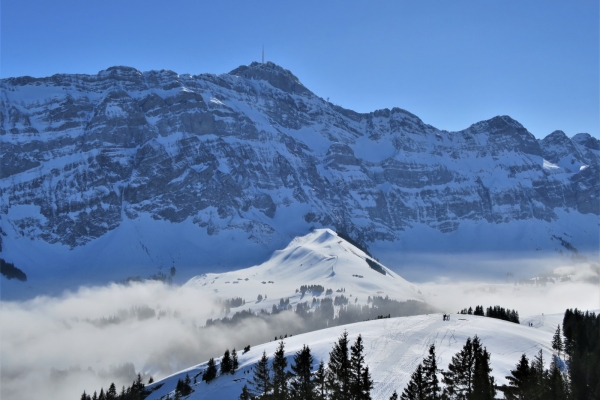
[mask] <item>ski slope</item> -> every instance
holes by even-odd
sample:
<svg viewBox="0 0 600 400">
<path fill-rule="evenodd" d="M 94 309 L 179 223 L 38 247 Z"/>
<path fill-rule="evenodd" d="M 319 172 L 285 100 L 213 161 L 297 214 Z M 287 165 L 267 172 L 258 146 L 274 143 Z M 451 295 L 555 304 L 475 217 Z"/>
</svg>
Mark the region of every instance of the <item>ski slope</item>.
<svg viewBox="0 0 600 400">
<path fill-rule="evenodd" d="M 413 371 L 426 355 L 431 344 L 435 344 L 439 368 L 446 369 L 453 355 L 461 349 L 468 337 L 479 336 L 483 345 L 491 354 L 491 365 L 498 384 L 506 383 L 505 377 L 515 366 L 521 354 L 526 353 L 530 360 L 541 348 L 548 363 L 551 357 L 551 332 L 495 319 L 470 315 L 451 315 L 451 321 L 443 321 L 441 314 L 426 315 L 370 321 L 335 327 L 287 338 L 284 341 L 289 366 L 294 355 L 304 344 L 308 344 L 315 359 L 314 371 L 321 359 L 326 363 L 332 347 L 344 330 L 348 331 L 349 339 L 353 342 L 360 333 L 364 339 L 365 360 L 371 372 L 374 385 L 372 392 L 373 400 L 387 400 L 395 389 L 400 394 L 408 382 Z M 222 399 L 237 399 L 243 386 L 253 378 L 252 369 L 264 351 L 271 358 L 279 342 L 271 342 L 253 347 L 246 355 L 239 352 L 239 369 L 235 375 L 220 376 L 208 384 L 201 380 L 201 374 L 206 367 L 206 362 L 175 374 L 146 387 L 154 390 L 147 399 L 154 400 L 164 398 L 169 392 L 173 398 L 176 383 L 188 374 L 192 380 L 197 376 L 197 384 L 191 384 L 194 391 L 188 398 L 193 399 L 217 398 Z"/>
</svg>

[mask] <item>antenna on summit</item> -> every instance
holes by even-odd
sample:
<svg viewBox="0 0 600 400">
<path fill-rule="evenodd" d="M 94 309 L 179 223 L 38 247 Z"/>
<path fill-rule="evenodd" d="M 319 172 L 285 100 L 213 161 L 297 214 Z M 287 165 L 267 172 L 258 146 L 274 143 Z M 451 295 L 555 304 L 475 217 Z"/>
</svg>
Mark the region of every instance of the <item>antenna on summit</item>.
<svg viewBox="0 0 600 400">
<path fill-rule="evenodd" d="M 262 47 L 262 63 L 264 66 L 264 44 Z"/>
</svg>

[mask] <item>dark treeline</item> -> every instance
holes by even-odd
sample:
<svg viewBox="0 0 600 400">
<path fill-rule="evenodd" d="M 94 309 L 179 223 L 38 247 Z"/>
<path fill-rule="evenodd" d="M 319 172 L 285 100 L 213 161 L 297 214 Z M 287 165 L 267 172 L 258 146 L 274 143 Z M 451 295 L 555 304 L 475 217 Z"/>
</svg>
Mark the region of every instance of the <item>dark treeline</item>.
<svg viewBox="0 0 600 400">
<path fill-rule="evenodd" d="M 384 275 L 386 275 L 386 272 L 383 266 L 377 262 L 368 258 L 365 259 L 370 268 Z"/>
<path fill-rule="evenodd" d="M 520 323 L 519 316 L 518 312 L 515 310 L 505 309 L 499 306 L 488 307 L 484 314 L 483 306 L 476 306 L 474 310 L 470 307 L 467 310 L 466 308 L 460 311 L 459 310 L 459 314 L 463 314 L 483 316 L 499 319 L 515 323 Z"/>
<path fill-rule="evenodd" d="M 254 319 L 261 319 L 267 322 L 277 316 L 287 315 L 300 317 L 303 321 L 302 329 L 294 334 L 362 321 L 374 319 L 382 315 L 393 317 L 420 315 L 435 312 L 433 308 L 426 303 L 414 300 L 398 301 L 385 297 L 378 296 L 368 297 L 368 305 L 352 304 L 343 294 L 333 299 L 329 298 L 318 299 L 313 298 L 312 302 L 299 302 L 295 308 L 289 305 L 289 299 L 281 299 L 279 306 L 274 305 L 270 313 L 264 309 L 256 313 L 249 310 L 242 310 L 235 313 L 230 317 L 219 319 L 208 319 L 205 326 L 234 326 L 243 321 Z M 337 314 L 335 306 L 339 306 Z"/>
<path fill-rule="evenodd" d="M 20 281 L 27 281 L 27 277 L 25 273 L 14 265 L 13 263 L 9 263 L 2 259 L 0 259 L 0 274 L 4 276 L 8 279 L 16 279 Z"/>
<path fill-rule="evenodd" d="M 598 316 L 593 312 L 585 312 L 575 309 L 574 310 L 568 309 L 565 314 L 563 321 L 564 349 L 568 359 L 570 381 L 572 385 L 572 396 L 573 400 L 595 399 L 600 399 L 600 313 Z"/>
<path fill-rule="evenodd" d="M 290 369 L 284 350 L 284 342 L 281 341 L 270 363 L 265 351 L 260 360 L 254 367 L 254 374 L 249 387 L 245 384 L 238 399 L 243 400 L 259 399 L 269 400 L 371 400 L 370 394 L 373 384 L 369 370 L 365 362 L 363 353 L 364 347 L 361 334 L 351 346 L 346 331 L 340 337 L 330 353 L 327 366 L 321 361 L 316 371 L 313 372 L 314 359 L 308 346 L 304 345 L 302 349 L 295 354 Z"/>
<path fill-rule="evenodd" d="M 141 375 L 139 373 L 136 380 L 128 388 L 122 387 L 120 394 L 118 393 L 114 383 L 111 383 L 106 393 L 102 387 L 99 393 L 95 392 L 91 396 L 84 391 L 79 400 L 144 400 L 150 393 L 150 391 L 146 390 L 145 385 L 142 381 Z M 153 383 L 153 379 L 151 377 L 148 383 Z M 156 389 L 162 385 L 155 387 Z"/>
</svg>

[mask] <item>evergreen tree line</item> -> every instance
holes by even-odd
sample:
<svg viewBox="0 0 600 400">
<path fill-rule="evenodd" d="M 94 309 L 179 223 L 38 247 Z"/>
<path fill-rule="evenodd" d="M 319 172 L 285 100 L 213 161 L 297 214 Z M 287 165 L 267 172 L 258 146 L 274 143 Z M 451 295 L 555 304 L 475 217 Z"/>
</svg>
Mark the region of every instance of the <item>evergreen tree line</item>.
<svg viewBox="0 0 600 400">
<path fill-rule="evenodd" d="M 569 376 L 572 389 L 572 400 L 600 399 L 600 314 L 597 315 L 593 312 L 585 312 L 575 309 L 567 309 L 563 319 L 564 350 L 567 357 Z"/>
<path fill-rule="evenodd" d="M 499 306 L 488 307 L 484 314 L 483 306 L 476 306 L 474 311 L 470 306 L 467 310 L 466 308 L 460 311 L 459 310 L 459 314 L 467 315 L 473 315 L 484 316 L 503 320 L 519 324 L 520 323 L 519 316 L 518 312 L 515 310 L 505 309 Z"/>
<path fill-rule="evenodd" d="M 420 315 L 435 312 L 433 308 L 426 303 L 414 300 L 398 301 L 391 299 L 387 296 L 383 297 L 379 296 L 369 297 L 368 305 L 346 303 L 347 299 L 342 294 L 337 300 L 329 298 L 318 299 L 313 297 L 312 302 L 300 302 L 294 307 L 284 301 L 282 306 L 274 306 L 270 312 L 263 309 L 256 313 L 250 310 L 241 310 L 235 313 L 230 317 L 225 317 L 221 319 L 208 319 L 205 327 L 216 326 L 222 327 L 229 326 L 234 327 L 243 321 L 251 319 L 260 319 L 270 324 L 274 316 L 287 314 L 299 316 L 303 321 L 301 329 L 292 334 L 297 334 L 340 325 L 375 319 L 379 316 L 386 315 L 393 317 Z M 336 301 L 339 305 L 336 316 Z"/>
<path fill-rule="evenodd" d="M 118 394 L 115 384 L 111 383 L 106 393 L 102 387 L 99 393 L 94 391 L 93 395 L 86 394 L 85 390 L 81 395 L 80 400 L 142 400 L 146 398 L 151 391 L 146 390 L 145 385 L 142 381 L 141 374 L 138 373 L 136 380 L 133 381 L 132 385 L 126 388 L 123 385 L 121 392 Z M 152 377 L 150 377 L 149 384 L 154 382 Z"/>
<path fill-rule="evenodd" d="M 302 296 L 304 296 L 306 292 L 310 292 L 312 294 L 317 296 L 324 292 L 325 288 L 321 285 L 313 284 L 309 285 L 301 285 L 299 290 L 296 290 L 296 292 L 301 292 Z"/>
<path fill-rule="evenodd" d="M 239 367 L 238 357 L 235 347 L 230 354 L 228 348 L 221 359 L 220 366 L 220 375 L 224 375 L 229 374 L 234 375 Z M 207 367 L 202 374 L 202 380 L 208 383 L 217 377 L 217 366 L 214 358 L 210 358 L 207 364 Z M 249 352 L 249 345 L 244 350 L 245 353 L 247 348 Z"/>
<path fill-rule="evenodd" d="M 280 342 L 271 362 L 265 352 L 254 368 L 254 375 L 249 385 L 244 385 L 239 400 L 259 399 L 266 400 L 371 400 L 370 394 L 373 384 L 368 367 L 365 362 L 363 353 L 365 348 L 360 334 L 354 343 L 350 345 L 347 332 L 343 332 L 331 351 L 327 366 L 321 361 L 318 366 L 317 370 L 313 372 L 314 359 L 307 344 L 294 355 L 292 364 L 288 370 L 288 361 L 285 356 L 284 341 Z"/>
<path fill-rule="evenodd" d="M 16 279 L 20 281 L 27 281 L 27 277 L 25 273 L 14 265 L 15 264 L 7 262 L 0 258 L 0 274 L 4 276 L 8 279 Z"/>
</svg>

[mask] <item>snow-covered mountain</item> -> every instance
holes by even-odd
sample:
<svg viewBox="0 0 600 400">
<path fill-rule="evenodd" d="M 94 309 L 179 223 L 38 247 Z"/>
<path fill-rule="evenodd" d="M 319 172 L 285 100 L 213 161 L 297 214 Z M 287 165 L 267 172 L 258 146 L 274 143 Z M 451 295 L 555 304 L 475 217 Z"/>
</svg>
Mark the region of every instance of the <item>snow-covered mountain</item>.
<svg viewBox="0 0 600 400">
<path fill-rule="evenodd" d="M 441 314 L 426 315 L 362 322 L 308 333 L 284 339 L 288 365 L 292 363 L 293 355 L 307 343 L 315 359 L 315 371 L 321 359 L 327 363 L 332 346 L 346 329 L 352 343 L 360 333 L 364 339 L 365 361 L 369 367 L 374 383 L 372 394 L 373 400 L 388 400 L 395 389 L 400 394 L 408 382 L 413 371 L 426 355 L 431 344 L 435 344 L 438 366 L 446 370 L 453 355 L 460 351 L 468 337 L 478 336 L 491 355 L 492 374 L 499 385 L 507 383 L 506 378 L 524 352 L 531 360 L 541 348 L 547 361 L 551 359 L 551 346 L 552 332 L 490 318 L 468 315 L 452 315 L 449 321 L 443 321 Z M 246 353 L 239 352 L 239 369 L 235 375 L 220 376 L 208 384 L 201 380 L 201 374 L 206 368 L 206 362 L 182 371 L 156 382 L 147 388 L 158 388 L 149 395 L 148 400 L 158 399 L 170 392 L 172 398 L 178 379 L 184 380 L 187 374 L 192 379 L 197 376 L 197 384 L 192 385 L 194 392 L 187 398 L 192 399 L 214 398 L 225 399 L 237 399 L 244 385 L 251 381 L 253 368 L 265 351 L 271 358 L 278 345 L 276 341 L 253 347 Z"/>
<path fill-rule="evenodd" d="M 27 273 L 30 283 L 60 277 L 61 284 L 152 275 L 160 268 L 176 267 L 179 275 L 188 278 L 202 271 L 244 267 L 264 261 L 274 250 L 284 247 L 292 238 L 320 227 L 331 228 L 382 252 L 382 261 L 394 268 L 399 253 L 411 250 L 442 251 L 598 251 L 599 140 L 584 133 L 570 139 L 560 130 L 539 141 L 520 124 L 507 116 L 498 116 L 454 133 L 436 129 L 405 110 L 395 108 L 360 114 L 329 103 L 311 92 L 291 72 L 271 63 L 253 63 L 224 74 L 181 75 L 167 70 L 143 72 L 127 67 L 113 67 L 94 75 L 56 75 L 45 78 L 18 77 L 0 80 L 0 197 L 1 257 Z"/>
<path fill-rule="evenodd" d="M 275 252 L 269 260 L 260 265 L 231 272 L 202 274 L 189 280 L 185 286 L 193 287 L 221 300 L 240 298 L 246 302 L 238 309 L 257 311 L 263 310 L 270 311 L 273 306 L 279 307 L 281 299 L 289 299 L 289 306 L 295 308 L 302 302 L 311 303 L 312 299 L 331 298 L 344 295 L 351 304 L 368 305 L 368 297 L 387 296 L 398 301 L 415 300 L 424 301 L 424 296 L 415 285 L 407 281 L 328 229 L 318 229 L 305 236 L 295 238 L 285 249 Z M 320 292 L 309 290 L 301 291 L 301 286 L 309 287 L 317 284 L 323 288 Z M 367 260 L 378 269 L 372 269 Z M 331 289 L 332 293 L 327 294 L 326 289 Z M 231 313 L 237 310 L 232 308 Z"/>
</svg>

